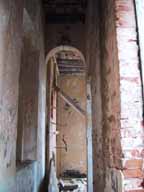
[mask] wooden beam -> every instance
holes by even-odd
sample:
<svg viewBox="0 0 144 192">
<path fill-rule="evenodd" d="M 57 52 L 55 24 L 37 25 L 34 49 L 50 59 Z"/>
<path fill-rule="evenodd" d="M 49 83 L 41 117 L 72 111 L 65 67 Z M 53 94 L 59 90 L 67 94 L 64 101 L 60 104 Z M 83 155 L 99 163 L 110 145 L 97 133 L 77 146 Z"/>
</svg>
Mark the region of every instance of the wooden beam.
<svg viewBox="0 0 144 192">
<path fill-rule="evenodd" d="M 70 97 L 65 93 L 58 87 L 56 86 L 55 88 L 58 93 L 59 96 L 67 103 L 72 107 L 73 107 L 73 109 L 83 116 L 86 117 L 86 111 L 83 110 L 79 105 L 75 103 L 71 97 Z"/>
<path fill-rule="evenodd" d="M 85 70 L 84 69 L 80 69 L 70 68 L 72 69 L 66 68 L 60 68 L 60 72 L 85 72 Z"/>
<path fill-rule="evenodd" d="M 58 66 L 60 67 L 73 68 L 80 68 L 85 69 L 85 66 L 79 65 L 75 65 L 63 64 L 59 63 Z"/>
<path fill-rule="evenodd" d="M 59 68 L 57 62 L 57 60 L 55 56 L 52 57 L 54 64 L 55 62 L 56 67 L 56 71 L 57 75 L 60 75 Z"/>
<path fill-rule="evenodd" d="M 57 58 L 57 60 L 58 64 L 62 64 L 75 65 L 79 65 L 84 66 L 83 61 L 79 59 L 63 59 Z"/>
<path fill-rule="evenodd" d="M 93 158 L 92 141 L 92 103 L 91 86 L 91 79 L 89 76 L 87 79 L 87 171 L 88 169 L 87 173 L 88 175 L 87 183 L 88 191 L 93 192 Z"/>
</svg>

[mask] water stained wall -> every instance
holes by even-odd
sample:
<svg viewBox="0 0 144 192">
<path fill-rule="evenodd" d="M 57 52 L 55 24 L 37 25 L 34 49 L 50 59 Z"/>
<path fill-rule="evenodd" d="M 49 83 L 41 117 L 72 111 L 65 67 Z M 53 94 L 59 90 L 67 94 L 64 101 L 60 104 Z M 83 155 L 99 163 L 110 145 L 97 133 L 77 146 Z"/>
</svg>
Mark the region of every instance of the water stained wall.
<svg viewBox="0 0 144 192">
<path fill-rule="evenodd" d="M 34 114 L 33 122 L 39 133 L 38 138 L 34 133 L 33 137 L 32 142 L 39 143 L 38 147 L 34 143 L 34 152 L 33 157 L 27 156 L 27 159 L 36 158 L 38 161 L 37 167 L 40 168 L 29 177 L 37 177 L 37 187 L 40 183 L 42 178 L 43 156 L 41 148 L 44 135 L 40 134 L 43 132 L 45 119 L 43 117 L 45 113 L 44 94 L 45 93 L 43 88 L 45 81 L 45 73 L 44 66 L 45 68 L 44 54 L 42 24 L 41 10 L 41 6 L 38 1 L 16 1 L 18 0 L 10 1 L 0 1 L 0 23 L 1 27 L 0 40 L 1 38 L 0 47 L 0 91 L 0 156 L 1 168 L 0 177 L 0 191 L 23 191 L 25 187 L 22 182 L 20 188 L 16 189 L 17 184 L 16 169 L 16 144 L 17 136 L 18 106 L 19 84 L 19 76 L 20 68 L 22 61 L 21 56 L 22 48 L 28 49 L 24 52 L 29 51 L 28 48 L 33 47 L 35 51 L 30 53 L 35 57 L 27 57 L 27 54 L 22 54 L 25 58 L 26 68 L 25 75 L 33 78 L 33 82 L 35 83 L 37 91 L 36 95 L 37 99 L 35 100 L 30 99 L 34 104 L 35 108 L 32 108 L 31 112 L 36 111 L 37 115 Z M 24 29 L 23 23 L 24 7 L 28 11 L 29 17 L 33 24 L 35 33 L 33 33 L 37 40 L 35 45 L 31 45 L 30 39 L 25 39 L 25 43 L 24 48 L 23 45 L 23 35 Z M 33 76 L 30 71 L 31 71 L 30 65 L 32 62 L 35 67 L 36 76 Z M 22 180 L 26 180 L 27 174 L 21 174 Z M 28 21 L 26 28 L 31 24 Z M 27 110 L 23 113 L 28 116 Z M 29 83 L 29 78 L 27 78 L 27 84 Z M 30 166 L 28 164 L 28 169 L 31 170 Z M 27 183 L 35 178 L 31 178 Z M 25 89 L 27 89 L 27 85 L 25 85 Z M 28 117 L 28 121 L 32 121 Z M 7 189 L 8 186 L 12 188 Z M 37 112 L 40 111 L 40 114 Z"/>
<path fill-rule="evenodd" d="M 119 191 L 121 188 L 116 187 L 117 183 L 121 183 L 120 177 L 118 180 L 119 173 L 115 170 L 121 168 L 121 156 L 120 133 L 120 103 L 119 80 L 119 72 L 117 48 L 116 35 L 114 11 L 114 6 L 113 1 L 91 1 L 91 4 L 89 4 L 88 25 L 87 38 L 87 47 L 87 60 L 89 67 L 88 73 L 91 78 L 92 92 L 92 109 L 93 129 L 92 133 L 93 139 L 93 152 L 94 180 L 94 191 Z M 113 176 L 113 175 L 115 175 L 115 180 Z"/>
<path fill-rule="evenodd" d="M 93 146 L 94 190 L 99 192 L 106 191 L 122 191 L 118 185 L 121 180 L 120 170 L 123 171 L 125 187 L 123 189 L 127 191 L 143 191 L 143 137 L 141 87 L 139 68 L 137 38 L 133 1 L 129 0 L 110 0 L 108 1 L 104 0 L 100 1 L 90 0 L 90 12 L 86 28 L 84 25 L 75 25 L 71 26 L 67 25 L 61 27 L 51 25 L 47 26 L 46 35 L 47 41 L 46 52 L 63 43 L 62 40 L 66 39 L 69 44 L 80 49 L 87 55 L 87 63 L 89 67 L 88 74 L 91 78 L 92 92 Z M 30 36 L 34 36 L 35 45 L 28 40 L 29 46 L 34 47 L 34 56 L 32 60 L 25 54 L 25 62 L 36 64 L 37 84 L 33 81 L 37 90 L 35 99 L 30 98 L 32 105 L 34 104 L 34 108 L 30 106 L 31 110 L 25 111 L 25 116 L 29 116 L 34 110 L 35 112 L 30 119 L 34 125 L 34 133 L 29 134 L 29 129 L 25 138 L 25 142 L 27 146 L 26 137 L 32 135 L 32 142 L 37 139 L 37 146 L 34 144 L 31 151 L 35 152 L 30 156 L 28 152 L 27 158 L 37 158 L 37 172 L 38 180 L 37 185 L 40 184 L 44 175 L 45 163 L 45 102 L 46 80 L 46 68 L 44 59 L 43 30 L 41 11 L 39 1 L 34 0 L 24 1 L 12 0 L 1 0 L 0 3 L 0 163 L 0 185 L 6 187 L 7 183 L 2 182 L 7 179 L 16 184 L 16 151 L 18 98 L 19 74 L 21 62 L 21 56 L 23 41 L 23 8 L 26 7 L 31 21 L 33 23 L 34 29 Z M 71 122 L 67 116 L 63 117 L 68 119 L 68 128 L 74 128 L 71 127 L 79 119 L 81 130 L 83 126 L 80 118 L 71 109 L 69 114 L 72 114 L 73 122 Z M 63 157 L 65 158 L 67 167 L 76 167 L 84 171 L 84 163 L 80 165 L 75 162 L 71 166 L 67 162 L 67 153 L 62 149 Z M 79 148 L 84 145 L 84 141 L 80 139 L 81 143 L 77 148 L 84 151 L 83 156 L 76 158 L 80 163 L 80 158 L 84 161 L 85 148 Z M 69 132 L 65 129 L 66 135 L 64 139 L 70 144 Z M 25 72 L 30 77 L 31 68 L 28 66 Z M 69 111 L 70 107 L 63 103 L 63 110 Z M 60 168 L 59 172 L 65 168 L 62 162 Z M 27 174 L 22 174 L 23 180 L 27 179 Z M 85 36 L 85 29 L 89 29 L 86 38 Z M 87 42 L 87 48 L 85 49 L 85 37 Z M 28 27 L 32 23 L 27 23 L 25 27 Z M 63 141 L 58 147 L 63 147 Z M 23 190 L 25 186 L 21 186 L 23 187 L 17 190 Z M 16 189 L 12 188 L 8 191 L 13 191 Z M 27 130 L 29 123 L 29 117 L 28 119 Z M 35 131 L 37 126 L 37 136 Z M 26 37 L 25 42 L 28 42 Z M 72 90 L 74 94 L 77 93 Z M 80 103 L 84 106 L 86 104 Z M 73 136 L 77 137 L 78 134 Z"/>
<path fill-rule="evenodd" d="M 37 130 L 38 124 L 37 126 L 38 106 L 38 65 L 39 53 L 32 43 L 32 38 L 31 40 L 30 34 L 24 33 L 23 41 L 23 45 L 21 57 L 21 62 L 19 84 L 19 107 L 18 114 L 18 134 L 17 139 L 18 137 L 17 145 L 18 149 L 17 150 L 17 155 L 18 159 L 16 160 L 36 160 L 37 144 Z"/>
<path fill-rule="evenodd" d="M 64 101 L 60 98 L 58 100 L 58 107 L 57 114 L 58 118 L 57 123 L 58 123 L 57 130 L 60 132 L 57 136 L 57 165 L 58 175 L 66 170 L 77 170 L 81 172 L 82 173 L 86 173 L 87 171 L 87 162 L 86 157 L 87 159 L 86 149 L 87 151 L 86 144 L 86 118 L 83 117 Z M 73 99 L 74 102 L 79 104 L 85 111 L 86 109 L 86 85 L 85 76 L 81 75 L 80 76 L 76 75 L 61 75 L 59 78 L 59 85 L 64 92 Z M 66 143 L 67 151 L 65 148 L 65 142 Z"/>
<path fill-rule="evenodd" d="M 0 163 L 0 184 L 7 178 L 15 176 L 15 163 L 16 157 L 15 153 L 16 143 L 16 134 L 17 120 L 18 86 L 18 80 L 20 64 L 20 60 L 22 41 L 21 43 L 22 22 L 23 8 L 22 10 L 23 0 L 20 4 L 18 0 L 13 2 L 9 1 L 0 1 Z M 19 10 L 19 12 L 16 11 Z"/>
</svg>

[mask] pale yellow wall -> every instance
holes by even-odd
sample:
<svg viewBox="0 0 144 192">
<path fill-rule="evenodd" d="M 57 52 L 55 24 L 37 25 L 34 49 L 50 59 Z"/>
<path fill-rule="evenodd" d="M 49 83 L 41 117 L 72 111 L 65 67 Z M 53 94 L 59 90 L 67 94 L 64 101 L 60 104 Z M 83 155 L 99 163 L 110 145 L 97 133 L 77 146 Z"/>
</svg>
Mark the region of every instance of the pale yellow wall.
<svg viewBox="0 0 144 192">
<path fill-rule="evenodd" d="M 78 170 L 83 173 L 86 173 L 87 166 L 86 161 L 86 119 L 77 112 L 71 107 L 66 105 L 65 101 L 63 101 L 60 97 L 58 100 L 58 114 L 57 112 L 58 119 L 57 123 L 60 125 L 56 127 L 58 128 L 59 134 L 57 137 L 57 166 L 58 174 L 63 172 L 64 170 L 71 169 Z M 84 109 L 86 109 L 86 87 L 85 78 L 84 76 L 64 75 L 60 77 L 59 85 L 64 92 L 68 95 L 74 99 L 79 102 L 80 106 Z M 64 148 L 58 148 L 64 146 L 64 144 L 62 140 L 63 138 L 63 134 L 68 147 L 67 153 Z"/>
</svg>

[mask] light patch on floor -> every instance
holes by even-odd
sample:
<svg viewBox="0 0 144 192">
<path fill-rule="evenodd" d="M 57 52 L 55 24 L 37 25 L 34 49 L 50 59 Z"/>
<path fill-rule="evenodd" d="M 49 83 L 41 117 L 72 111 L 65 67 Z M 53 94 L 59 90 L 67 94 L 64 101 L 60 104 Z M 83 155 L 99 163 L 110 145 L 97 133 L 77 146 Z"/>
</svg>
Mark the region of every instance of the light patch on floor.
<svg viewBox="0 0 144 192">
<path fill-rule="evenodd" d="M 60 178 L 59 182 L 60 184 L 60 191 L 63 192 L 71 192 L 69 191 L 78 192 L 87 192 L 87 179 L 85 178 Z"/>
</svg>

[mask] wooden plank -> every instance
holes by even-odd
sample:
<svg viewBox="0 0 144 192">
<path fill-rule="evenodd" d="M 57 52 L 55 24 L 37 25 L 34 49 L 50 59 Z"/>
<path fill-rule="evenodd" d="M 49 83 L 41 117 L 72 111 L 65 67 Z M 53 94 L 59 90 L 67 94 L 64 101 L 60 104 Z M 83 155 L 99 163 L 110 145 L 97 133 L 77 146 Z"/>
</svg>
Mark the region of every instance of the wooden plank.
<svg viewBox="0 0 144 192">
<path fill-rule="evenodd" d="M 85 75 L 85 72 L 77 72 L 79 71 L 75 72 L 70 71 L 66 72 L 60 71 L 60 74 L 63 75 Z"/>
<path fill-rule="evenodd" d="M 56 66 L 56 75 L 59 75 L 60 74 L 58 65 L 57 60 L 55 56 L 52 57 L 54 63 Z"/>
<path fill-rule="evenodd" d="M 88 175 L 87 181 L 88 187 L 88 191 L 93 192 L 93 157 L 92 140 L 92 103 L 91 86 L 91 79 L 90 76 L 87 80 L 87 177 Z"/>
<path fill-rule="evenodd" d="M 58 66 L 60 67 L 73 68 L 80 68 L 85 69 L 85 66 L 81 65 L 72 65 L 59 63 Z"/>
<path fill-rule="evenodd" d="M 64 99 L 64 101 L 68 103 L 72 108 L 73 106 L 73 109 L 83 116 L 86 117 L 86 113 L 79 105 L 75 103 L 71 97 L 70 97 L 65 93 L 58 87 L 56 86 L 55 88 L 58 93 L 59 96 L 63 99 Z"/>
<path fill-rule="evenodd" d="M 84 66 L 83 61 L 78 59 L 60 59 L 58 58 L 57 60 L 58 64 L 62 64 L 71 65 L 79 65 Z"/>
<path fill-rule="evenodd" d="M 56 132 L 56 128 L 57 124 L 56 119 L 56 96 L 53 90 L 53 87 L 56 83 L 57 85 L 57 77 L 59 74 L 58 68 L 57 66 L 56 59 L 55 57 L 51 57 L 48 62 L 47 69 L 47 117 L 46 140 L 46 171 L 48 171 L 49 165 L 50 160 L 54 151 L 56 155 L 56 150 L 53 146 L 54 141 L 56 144 L 56 135 L 50 133 Z M 53 102 L 51 99 L 53 94 Z M 54 129 L 55 127 L 55 131 Z"/>
<path fill-rule="evenodd" d="M 68 68 L 60 68 L 60 72 L 85 72 L 85 70 L 84 69 L 80 69 L 70 68 L 72 69 Z"/>
</svg>

